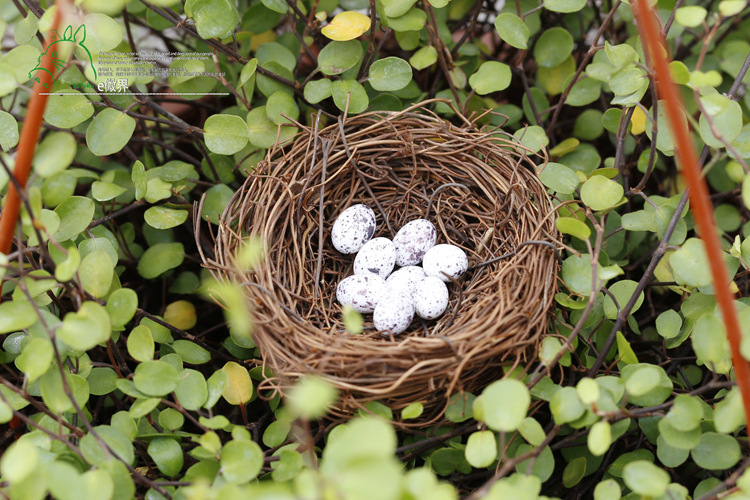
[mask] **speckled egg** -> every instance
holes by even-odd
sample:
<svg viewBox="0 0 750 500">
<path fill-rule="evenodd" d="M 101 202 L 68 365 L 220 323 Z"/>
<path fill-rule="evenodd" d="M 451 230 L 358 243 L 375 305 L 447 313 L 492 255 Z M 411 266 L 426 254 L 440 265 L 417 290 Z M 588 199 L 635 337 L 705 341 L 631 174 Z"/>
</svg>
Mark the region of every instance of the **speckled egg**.
<svg viewBox="0 0 750 500">
<path fill-rule="evenodd" d="M 375 232 L 376 226 L 376 221 L 375 214 L 372 209 L 362 204 L 355 204 L 343 211 L 336 220 L 333 225 L 331 233 L 332 242 L 336 250 L 344 254 L 353 254 L 359 251 L 372 237 Z"/>
<path fill-rule="evenodd" d="M 396 263 L 400 266 L 412 266 L 420 263 L 428 250 L 435 245 L 437 234 L 435 226 L 429 221 L 425 219 L 418 219 L 410 222 L 405 225 L 398 231 L 393 240 L 397 252 Z"/>
<path fill-rule="evenodd" d="M 353 266 L 355 275 L 371 274 L 375 274 L 385 279 L 389 276 L 395 266 L 396 254 L 395 246 L 391 240 L 383 237 L 379 237 L 370 240 L 360 249 L 355 258 Z"/>
<path fill-rule="evenodd" d="M 449 301 L 449 293 L 446 284 L 439 278 L 432 276 L 424 279 L 417 284 L 416 290 L 414 296 L 414 305 L 416 314 L 420 317 L 427 320 L 435 319 L 441 316 L 447 308 Z"/>
<path fill-rule="evenodd" d="M 412 321 L 414 314 L 414 306 L 410 297 L 405 292 L 386 292 L 386 294 L 381 298 L 374 311 L 373 318 L 375 328 L 380 331 L 395 334 L 399 334 L 408 328 Z"/>
<path fill-rule="evenodd" d="M 337 300 L 342 306 L 347 305 L 351 306 L 360 313 L 372 313 L 386 290 L 385 280 L 376 275 L 353 275 L 344 279 L 338 284 L 336 294 Z"/>
<path fill-rule="evenodd" d="M 417 287 L 417 284 L 425 278 L 424 270 L 418 266 L 406 266 L 394 271 L 386 280 L 386 286 L 389 290 L 396 291 L 402 291 L 413 297 Z"/>
<path fill-rule="evenodd" d="M 448 244 L 439 244 L 430 248 L 424 256 L 422 263 L 423 268 L 426 275 L 437 277 L 446 282 L 450 281 L 449 276 L 455 279 L 459 278 L 468 268 L 468 259 L 466 253 L 460 248 L 456 246 Z M 443 273 L 448 275 L 447 277 Z"/>
</svg>

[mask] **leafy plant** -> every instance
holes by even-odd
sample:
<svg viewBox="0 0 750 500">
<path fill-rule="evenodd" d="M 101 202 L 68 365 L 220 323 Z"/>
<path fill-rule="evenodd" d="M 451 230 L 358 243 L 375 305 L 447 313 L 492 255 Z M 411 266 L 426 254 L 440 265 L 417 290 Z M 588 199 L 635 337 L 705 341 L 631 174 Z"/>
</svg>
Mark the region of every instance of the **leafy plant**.
<svg viewBox="0 0 750 500">
<path fill-rule="evenodd" d="M 750 114 L 745 96 L 750 47 L 746 1 L 653 1 L 672 60 L 666 67 L 677 90 L 657 92 L 656 52 L 636 30 L 646 12 L 643 1 L 519 0 L 501 6 L 465 0 L 319 0 L 82 1 L 78 17 L 56 17 L 66 6 L 32 1 L 0 5 L 0 185 L 5 197 L 0 228 L 2 293 L 0 305 L 0 422 L 10 424 L 0 444 L 0 488 L 9 498 L 231 498 L 534 498 L 541 496 L 567 498 L 710 498 L 730 489 L 734 496 L 750 495 L 743 392 L 745 358 L 749 360 L 750 192 Z M 538 174 L 557 204 L 561 267 L 556 305 L 549 315 L 551 333 L 527 367 L 507 367 L 481 394 L 455 393 L 439 426 L 399 432 L 387 420 L 414 421 L 425 408 L 417 401 L 397 414 L 376 402 L 347 423 L 332 423 L 323 416 L 337 395 L 322 379 L 304 378 L 283 402 L 261 383 L 263 372 L 241 290 L 215 283 L 198 266 L 205 242 L 194 242 L 195 224 L 215 225 L 229 199 L 274 143 L 288 141 L 300 128 L 371 110 L 395 110 L 435 96 L 434 112 L 456 122 L 473 113 L 480 127 L 501 127 L 534 152 L 546 147 L 551 161 Z M 685 141 L 675 135 L 681 121 L 689 127 L 689 143 L 696 144 L 716 217 L 719 246 L 704 245 L 709 233 L 684 191 Z M 36 66 L 53 67 L 41 54 L 51 28 L 85 24 L 88 55 L 79 47 L 57 68 L 54 81 Z M 726 304 L 710 266 L 726 271 L 739 324 L 730 344 L 725 331 Z M 263 242 L 251 241 L 237 260 L 250 268 L 263 256 Z M 127 68 L 120 91 L 105 69 Z M 165 47 L 176 56 L 149 61 L 144 54 Z M 667 113 L 672 93 L 681 95 L 685 109 Z M 347 328 L 361 330 L 361 318 L 348 313 Z M 46 82 L 50 94 L 45 110 L 40 94 Z M 13 213 L 15 182 L 22 188 Z M 31 165 L 29 180 L 15 173 Z"/>
</svg>

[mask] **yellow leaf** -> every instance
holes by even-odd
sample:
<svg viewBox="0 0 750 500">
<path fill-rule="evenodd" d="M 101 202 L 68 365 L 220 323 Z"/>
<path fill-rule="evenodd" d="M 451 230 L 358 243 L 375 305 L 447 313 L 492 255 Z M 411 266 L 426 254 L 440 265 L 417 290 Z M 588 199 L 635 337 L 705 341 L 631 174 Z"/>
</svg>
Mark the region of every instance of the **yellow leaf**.
<svg viewBox="0 0 750 500">
<path fill-rule="evenodd" d="M 235 362 L 229 361 L 221 368 L 228 376 L 228 380 L 223 390 L 222 395 L 227 402 L 233 405 L 239 405 L 244 404 L 251 399 L 253 392 L 252 382 L 247 369 Z"/>
<path fill-rule="evenodd" d="M 337 14 L 327 26 L 323 27 L 321 31 L 323 35 L 332 40 L 337 41 L 346 41 L 354 39 L 366 32 L 370 28 L 371 22 L 369 17 L 360 13 L 352 11 L 346 11 Z"/>
<path fill-rule="evenodd" d="M 185 300 L 179 300 L 169 304 L 166 308 L 163 315 L 165 321 L 173 326 L 182 330 L 188 330 L 193 327 L 194 327 L 197 321 L 195 305 Z"/>
<path fill-rule="evenodd" d="M 632 115 L 631 120 L 632 125 L 631 130 L 632 134 L 638 135 L 644 132 L 645 130 L 647 119 L 646 115 L 640 107 L 636 107 Z"/>
</svg>

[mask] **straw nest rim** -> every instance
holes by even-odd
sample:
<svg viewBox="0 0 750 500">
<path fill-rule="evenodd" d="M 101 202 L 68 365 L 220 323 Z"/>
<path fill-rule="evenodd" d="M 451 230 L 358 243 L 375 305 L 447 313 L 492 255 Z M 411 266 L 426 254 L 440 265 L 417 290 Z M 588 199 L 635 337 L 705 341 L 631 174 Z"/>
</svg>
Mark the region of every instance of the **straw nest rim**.
<svg viewBox="0 0 750 500">
<path fill-rule="evenodd" d="M 340 390 L 339 399 L 331 409 L 332 416 L 346 418 L 371 401 L 379 400 L 397 411 L 416 401 L 424 404 L 424 413 L 416 420 L 395 422 L 401 428 L 435 422 L 443 416 L 451 396 L 465 391 L 477 394 L 484 386 L 502 377 L 507 367 L 531 362 L 545 333 L 556 288 L 558 235 L 555 227 L 553 205 L 537 175 L 532 153 L 503 131 L 479 129 L 474 120 L 455 126 L 427 110 L 424 102 L 399 112 L 374 112 L 343 118 L 324 128 L 300 126 L 302 131 L 284 145 L 273 147 L 231 199 L 220 218 L 214 239 L 214 256 L 201 256 L 216 278 L 241 284 L 254 322 L 253 340 L 260 350 L 264 373 L 272 371 L 258 388 L 283 393 L 300 377 L 319 374 Z M 365 316 L 366 330 L 358 336 L 346 333 L 335 291 L 339 281 L 352 273 L 353 256 L 339 254 L 330 243 L 330 228 L 342 210 L 358 202 L 373 207 L 379 224 L 374 236 L 392 237 L 404 223 L 417 218 L 429 218 L 438 229 L 438 242 L 461 246 L 469 257 L 470 269 L 458 282 L 449 283 L 450 301 L 447 312 L 439 319 L 427 322 L 416 319 L 405 333 L 393 337 L 374 331 L 370 317 Z M 252 271 L 238 268 L 234 254 L 249 235 L 261 236 L 267 247 L 266 259 Z"/>
</svg>

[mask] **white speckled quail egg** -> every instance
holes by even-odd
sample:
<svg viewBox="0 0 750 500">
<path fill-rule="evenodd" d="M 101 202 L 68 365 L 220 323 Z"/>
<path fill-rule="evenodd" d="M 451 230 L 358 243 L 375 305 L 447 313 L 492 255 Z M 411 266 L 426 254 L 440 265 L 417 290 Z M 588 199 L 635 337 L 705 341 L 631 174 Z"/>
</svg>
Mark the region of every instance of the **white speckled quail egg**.
<svg viewBox="0 0 750 500">
<path fill-rule="evenodd" d="M 406 292 L 409 296 L 413 297 L 417 287 L 417 284 L 425 278 L 424 270 L 418 266 L 405 266 L 393 272 L 386 280 L 386 286 L 389 290 Z"/>
<path fill-rule="evenodd" d="M 449 276 L 455 279 L 459 278 L 468 268 L 468 259 L 464 251 L 460 248 L 456 246 L 448 244 L 438 244 L 428 250 L 423 259 L 422 264 L 424 271 L 427 276 L 434 276 L 439 278 L 446 282 L 450 281 Z M 447 277 L 443 273 L 448 275 Z"/>
<path fill-rule="evenodd" d="M 333 225 L 331 233 L 332 242 L 336 250 L 344 254 L 353 254 L 359 251 L 372 237 L 376 228 L 376 221 L 375 214 L 372 209 L 362 204 L 355 204 L 343 211 L 336 220 Z"/>
<path fill-rule="evenodd" d="M 395 266 L 396 252 L 395 247 L 392 241 L 383 237 L 379 237 L 370 240 L 360 249 L 355 258 L 353 266 L 355 275 L 370 274 L 375 274 L 385 279 L 389 276 Z"/>
<path fill-rule="evenodd" d="M 432 276 L 427 277 L 417 284 L 416 290 L 414 296 L 414 305 L 416 314 L 420 317 L 427 320 L 435 319 L 441 316 L 447 308 L 449 301 L 449 293 L 446 284 L 439 278 Z"/>
<path fill-rule="evenodd" d="M 380 300 L 375 308 L 373 316 L 374 325 L 377 330 L 390 333 L 395 335 L 400 333 L 407 329 L 411 323 L 414 315 L 414 306 L 410 297 L 405 292 L 387 292 Z"/>
<path fill-rule="evenodd" d="M 400 266 L 409 266 L 419 264 L 428 250 L 435 245 L 437 234 L 435 226 L 429 221 L 425 219 L 418 219 L 410 222 L 405 225 L 398 231 L 393 240 L 397 252 L 396 263 Z"/>
<path fill-rule="evenodd" d="M 336 293 L 337 299 L 342 306 L 347 305 L 351 306 L 360 313 L 372 313 L 386 290 L 385 280 L 376 275 L 352 275 L 344 279 L 338 284 Z"/>
</svg>

